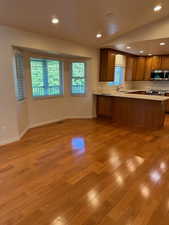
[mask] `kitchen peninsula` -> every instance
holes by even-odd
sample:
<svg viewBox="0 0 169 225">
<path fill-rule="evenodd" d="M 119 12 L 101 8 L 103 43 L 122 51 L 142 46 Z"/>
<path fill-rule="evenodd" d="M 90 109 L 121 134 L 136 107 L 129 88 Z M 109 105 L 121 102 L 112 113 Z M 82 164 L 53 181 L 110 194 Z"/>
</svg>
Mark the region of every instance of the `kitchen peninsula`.
<svg viewBox="0 0 169 225">
<path fill-rule="evenodd" d="M 130 127 L 138 127 L 148 129 L 159 129 L 164 126 L 165 112 L 165 105 L 169 97 L 163 96 L 159 96 L 139 94 L 135 94 L 128 92 L 123 92 L 113 91 L 110 93 L 102 93 L 96 92 L 92 93 L 96 96 L 96 111 L 97 117 L 106 117 L 111 119 L 113 123 Z"/>
</svg>

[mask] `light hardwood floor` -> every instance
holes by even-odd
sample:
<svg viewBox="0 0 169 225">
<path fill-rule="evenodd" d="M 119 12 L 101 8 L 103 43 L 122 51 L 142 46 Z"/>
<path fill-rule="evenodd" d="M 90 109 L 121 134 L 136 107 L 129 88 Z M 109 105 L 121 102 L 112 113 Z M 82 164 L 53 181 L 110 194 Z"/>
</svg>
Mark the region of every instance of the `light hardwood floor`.
<svg viewBox="0 0 169 225">
<path fill-rule="evenodd" d="M 167 115 L 166 120 L 165 128 L 158 131 L 146 131 L 130 130 L 126 128 L 121 128 L 112 124 L 108 121 L 96 120 L 70 120 L 33 129 L 28 132 L 20 142 L 4 146 L 0 148 L 0 225 L 169 225 L 169 118 Z"/>
</svg>

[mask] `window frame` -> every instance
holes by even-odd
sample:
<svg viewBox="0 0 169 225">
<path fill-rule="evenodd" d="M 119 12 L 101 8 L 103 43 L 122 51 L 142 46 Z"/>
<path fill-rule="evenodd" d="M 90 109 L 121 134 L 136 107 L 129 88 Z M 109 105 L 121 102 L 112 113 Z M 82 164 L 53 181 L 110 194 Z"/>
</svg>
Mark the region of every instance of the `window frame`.
<svg viewBox="0 0 169 225">
<path fill-rule="evenodd" d="M 122 69 L 122 76 L 120 80 L 119 81 L 121 80 L 121 83 L 117 84 L 114 85 L 118 86 L 123 85 L 125 80 L 125 67 L 120 65 L 116 65 L 115 68 L 115 72 L 117 68 L 118 70 L 118 68 Z M 115 81 L 114 80 L 114 82 L 115 82 Z"/>
<path fill-rule="evenodd" d="M 112 81 L 108 82 L 108 85 L 111 86 L 120 86 L 124 84 L 125 80 L 125 69 L 127 69 L 123 66 L 117 65 L 116 67 L 115 65 L 114 74 L 114 81 Z M 121 78 L 121 83 L 116 83 L 116 70 L 118 67 L 123 69 L 122 80 Z"/>
<path fill-rule="evenodd" d="M 25 81 L 24 66 L 24 58 L 23 54 L 19 52 L 15 52 L 14 56 L 15 68 L 15 86 L 16 100 L 19 102 L 24 102 L 26 98 L 25 93 Z M 18 73 L 19 73 L 18 69 L 18 65 L 17 58 L 18 56 L 22 58 L 22 67 L 24 67 L 20 69 L 22 69 L 22 79 L 18 79 L 19 78 Z M 19 94 L 18 96 L 19 91 L 18 82 L 20 80 L 22 81 L 23 94 L 22 98 L 19 98 Z"/>
<path fill-rule="evenodd" d="M 64 68 L 63 70 L 64 62 L 61 60 L 52 58 L 32 56 L 29 59 L 30 70 L 31 84 L 31 92 L 32 98 L 36 100 L 37 99 L 55 98 L 59 97 L 63 97 L 64 95 L 64 83 L 63 79 L 64 75 Z M 55 95 L 51 95 L 35 96 L 33 95 L 32 74 L 31 65 L 31 61 L 32 59 L 46 61 L 44 60 L 49 61 L 58 61 L 59 63 L 59 76 L 60 82 L 61 84 L 59 90 L 60 88 L 60 94 Z"/>
<path fill-rule="evenodd" d="M 70 90 L 71 96 L 78 96 L 76 97 L 81 96 L 83 96 L 81 97 L 86 96 L 87 92 L 87 62 L 85 61 L 71 61 L 70 66 L 71 81 L 70 82 Z M 85 72 L 83 80 L 84 78 L 85 82 L 85 90 L 84 88 L 85 92 L 83 93 L 79 93 L 75 94 L 77 93 L 72 93 L 72 84 L 73 72 L 73 68 L 72 70 L 73 66 L 72 67 L 73 63 L 84 63 Z M 77 77 L 80 78 L 82 77 Z"/>
</svg>

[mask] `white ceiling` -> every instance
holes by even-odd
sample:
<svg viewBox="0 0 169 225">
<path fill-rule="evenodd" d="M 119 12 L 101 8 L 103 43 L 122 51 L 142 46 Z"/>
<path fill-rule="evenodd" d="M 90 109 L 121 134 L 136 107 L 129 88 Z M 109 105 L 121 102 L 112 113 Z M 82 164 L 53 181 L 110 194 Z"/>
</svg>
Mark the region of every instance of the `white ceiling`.
<svg viewBox="0 0 169 225">
<path fill-rule="evenodd" d="M 117 47 L 118 50 L 120 50 L 137 55 L 146 55 L 150 54 L 155 55 L 169 54 L 169 38 L 164 38 L 162 39 L 149 40 L 143 41 L 133 42 L 129 44 L 131 48 L 131 49 L 127 50 L 125 45 L 119 48 Z M 159 44 L 162 42 L 166 43 L 166 45 L 162 46 Z M 140 53 L 140 51 L 145 51 L 142 53 Z M 115 46 L 114 48 L 116 48 Z"/>
<path fill-rule="evenodd" d="M 115 39 L 114 38 L 111 42 L 103 44 L 103 47 L 107 47 L 130 53 L 132 53 L 138 55 L 146 55 L 150 53 L 154 55 L 167 54 L 169 54 L 169 17 L 166 17 L 153 23 L 148 24 L 136 29 L 121 36 Z M 162 42 L 166 43 L 163 47 L 159 44 Z M 141 49 L 145 53 L 141 54 L 140 54 Z M 129 49 L 127 49 L 127 45 L 128 46 L 132 47 Z"/>
<path fill-rule="evenodd" d="M 0 24 L 7 25 L 23 29 L 23 30 L 35 32 L 63 39 L 70 40 L 80 43 L 97 47 L 101 47 L 103 44 L 108 43 L 122 35 L 146 24 L 156 21 L 169 15 L 169 0 L 161 0 L 160 3 L 162 4 L 163 8 L 160 12 L 154 14 L 153 7 L 159 3 L 158 0 L 47 0 L 49 1 L 41 0 L 0 0 Z M 56 25 L 51 24 L 50 20 L 54 15 L 60 19 L 60 23 Z M 102 32 L 104 37 L 100 40 L 96 40 L 96 33 Z"/>
</svg>

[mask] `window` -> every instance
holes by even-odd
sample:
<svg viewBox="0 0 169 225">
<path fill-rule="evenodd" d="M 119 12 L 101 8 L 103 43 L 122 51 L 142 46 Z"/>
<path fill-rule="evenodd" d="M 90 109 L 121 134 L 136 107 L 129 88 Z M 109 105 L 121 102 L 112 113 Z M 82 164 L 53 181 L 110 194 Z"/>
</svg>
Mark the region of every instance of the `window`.
<svg viewBox="0 0 169 225">
<path fill-rule="evenodd" d="M 16 74 L 16 97 L 18 101 L 20 101 L 24 100 L 25 97 L 24 92 L 24 63 L 23 56 L 21 54 L 17 53 L 15 55 Z"/>
<path fill-rule="evenodd" d="M 115 85 L 119 85 L 123 84 L 124 80 L 124 75 L 125 67 L 119 66 L 115 66 L 114 79 L 114 81 L 113 82 L 109 82 L 110 86 Z"/>
<path fill-rule="evenodd" d="M 31 71 L 32 85 L 32 89 L 33 97 L 50 96 L 54 96 L 61 95 L 63 94 L 62 77 L 62 62 L 57 60 L 39 59 L 35 58 L 31 58 Z"/>
<path fill-rule="evenodd" d="M 114 79 L 115 85 L 121 85 L 123 83 L 124 79 L 124 67 L 118 66 L 116 66 L 115 69 L 115 81 Z"/>
<path fill-rule="evenodd" d="M 72 76 L 71 79 L 71 93 L 74 95 L 81 95 L 85 94 L 86 90 L 86 63 L 84 62 L 72 62 L 71 65 Z"/>
</svg>

